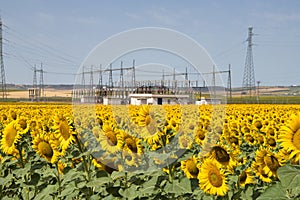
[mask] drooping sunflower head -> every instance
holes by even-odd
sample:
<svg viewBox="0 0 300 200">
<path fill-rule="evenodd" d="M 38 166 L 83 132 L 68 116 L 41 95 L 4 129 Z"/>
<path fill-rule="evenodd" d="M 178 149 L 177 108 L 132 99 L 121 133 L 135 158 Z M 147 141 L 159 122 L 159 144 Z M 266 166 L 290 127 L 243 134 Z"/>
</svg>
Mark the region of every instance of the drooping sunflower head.
<svg viewBox="0 0 300 200">
<path fill-rule="evenodd" d="M 242 171 L 242 172 L 239 176 L 238 182 L 240 185 L 240 186 L 244 187 L 248 184 L 250 184 L 254 183 L 254 176 L 252 174 L 251 168 L 248 167 L 246 170 Z"/>
<path fill-rule="evenodd" d="M 181 169 L 189 179 L 193 178 L 197 178 L 199 173 L 198 162 L 195 156 L 192 157 L 187 160 L 183 161 L 181 161 Z"/>
<path fill-rule="evenodd" d="M 282 167 L 282 159 L 277 156 L 273 153 L 266 149 L 260 148 L 256 153 L 256 155 L 255 160 L 258 165 L 260 165 L 264 172 L 266 174 L 270 177 L 272 176 L 276 177 L 277 175 L 277 170 L 281 165 Z"/>
<path fill-rule="evenodd" d="M 206 159 L 201 165 L 198 176 L 199 184 L 200 188 L 206 193 L 213 195 L 223 196 L 228 192 L 229 188 L 227 184 L 226 185 L 227 179 L 225 173 L 221 166 L 216 160 L 212 159 Z"/>
</svg>

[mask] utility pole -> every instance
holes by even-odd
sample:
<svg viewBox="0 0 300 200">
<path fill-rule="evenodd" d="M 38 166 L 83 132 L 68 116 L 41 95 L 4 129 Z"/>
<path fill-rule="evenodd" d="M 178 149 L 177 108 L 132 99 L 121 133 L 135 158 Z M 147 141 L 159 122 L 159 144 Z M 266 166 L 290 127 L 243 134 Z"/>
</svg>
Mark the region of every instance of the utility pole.
<svg viewBox="0 0 300 200">
<path fill-rule="evenodd" d="M 215 69 L 215 65 L 213 65 L 213 71 L 212 75 L 213 73 L 212 79 L 213 93 L 213 97 L 215 100 L 216 96 L 216 89 L 215 74 L 216 74 Z"/>
<path fill-rule="evenodd" d="M 112 64 L 110 64 L 109 75 L 109 87 L 112 88 L 113 86 L 112 72 Z"/>
<path fill-rule="evenodd" d="M 229 63 L 228 77 L 227 88 L 229 90 L 229 94 L 230 104 L 232 101 L 232 92 L 231 77 L 231 66 Z"/>
<path fill-rule="evenodd" d="M 99 90 L 101 86 L 102 87 L 103 86 L 102 83 L 103 85 L 102 81 L 103 83 L 102 76 L 102 66 L 100 63 L 99 77 L 99 81 L 98 86 L 99 84 Z"/>
<path fill-rule="evenodd" d="M 43 65 L 41 62 L 41 69 L 39 70 L 40 72 L 40 87 L 39 85 L 40 89 L 39 87 L 40 92 L 40 96 L 44 96 L 44 88 L 43 73 L 44 73 L 43 69 Z"/>
<path fill-rule="evenodd" d="M 83 65 L 82 70 L 82 77 L 81 81 L 82 89 L 85 89 L 85 70 Z"/>
<path fill-rule="evenodd" d="M 2 21 L 0 16 L 0 53 L 1 75 L 1 84 L 2 100 L 3 100 L 7 98 L 7 92 L 6 83 L 5 74 L 3 58 L 3 48 L 2 50 L 3 45 L 2 28 Z"/>
<path fill-rule="evenodd" d="M 132 83 L 134 89 L 136 87 L 136 83 L 135 70 L 135 59 L 133 59 L 132 73 Z"/>
<path fill-rule="evenodd" d="M 91 65 L 90 79 L 90 87 L 93 91 L 93 83 L 94 85 L 93 80 L 93 65 Z"/>
<path fill-rule="evenodd" d="M 252 36 L 254 35 L 252 31 L 253 29 L 253 27 L 249 27 L 248 30 L 248 36 L 247 41 L 248 43 L 247 52 L 245 64 L 243 80 L 243 89 L 244 89 L 249 92 L 250 98 L 252 95 L 252 90 L 255 90 L 255 80 L 254 67 L 253 60 L 252 47 L 253 45 L 252 40 Z"/>
<path fill-rule="evenodd" d="M 259 104 L 259 88 L 261 81 L 257 81 L 257 101 Z"/>
</svg>

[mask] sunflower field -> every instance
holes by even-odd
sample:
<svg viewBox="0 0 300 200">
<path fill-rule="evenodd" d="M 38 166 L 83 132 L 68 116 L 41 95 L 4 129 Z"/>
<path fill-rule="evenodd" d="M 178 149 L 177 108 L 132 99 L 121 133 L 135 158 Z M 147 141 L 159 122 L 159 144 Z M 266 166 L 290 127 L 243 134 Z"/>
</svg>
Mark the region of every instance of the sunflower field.
<svg viewBox="0 0 300 200">
<path fill-rule="evenodd" d="M 300 105 L 201 105 L 166 105 L 156 106 L 152 105 L 130 106 L 81 105 L 40 103 L 42 104 L 24 103 L 16 104 L 2 103 L 0 107 L 0 199 L 163 199 L 264 199 L 300 199 Z"/>
</svg>

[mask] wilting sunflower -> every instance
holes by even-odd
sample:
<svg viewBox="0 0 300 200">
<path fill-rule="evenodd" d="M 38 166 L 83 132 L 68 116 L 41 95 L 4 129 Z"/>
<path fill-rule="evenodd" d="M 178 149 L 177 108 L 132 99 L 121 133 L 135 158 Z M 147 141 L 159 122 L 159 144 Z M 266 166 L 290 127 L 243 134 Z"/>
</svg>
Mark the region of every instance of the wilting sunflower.
<svg viewBox="0 0 300 200">
<path fill-rule="evenodd" d="M 62 151 L 64 153 L 67 148 L 67 147 L 75 141 L 74 135 L 75 133 L 72 126 L 71 127 L 72 122 L 69 118 L 61 114 L 57 114 L 54 118 L 54 123 L 53 128 L 55 131 L 57 138 L 59 139 Z"/>
<path fill-rule="evenodd" d="M 39 134 L 33 139 L 32 143 L 34 144 L 32 146 L 35 151 L 42 157 L 46 159 L 48 162 L 55 163 L 57 162 L 57 159 L 60 154 L 60 153 L 58 150 L 58 149 L 57 145 L 55 141 L 56 139 L 52 136 L 53 137 L 43 134 Z M 53 139 L 55 140 L 52 140 Z"/>
<path fill-rule="evenodd" d="M 1 141 L 1 148 L 4 153 L 8 155 L 15 155 L 19 153 L 19 152 L 16 146 L 21 137 L 21 135 L 18 131 L 17 127 L 16 126 L 17 121 L 15 120 L 11 122 L 5 127 Z"/>
<path fill-rule="evenodd" d="M 247 168 L 246 170 L 242 171 L 242 172 L 239 176 L 239 180 L 238 178 L 240 186 L 245 187 L 245 185 L 254 183 L 254 177 L 253 177 L 251 168 Z"/>
<path fill-rule="evenodd" d="M 286 149 L 287 151 L 291 151 L 290 155 L 290 159 L 294 159 L 297 163 L 300 159 L 300 113 L 296 114 L 298 115 L 292 115 L 290 122 L 287 125 L 283 125 L 280 130 L 279 135 L 279 141 L 285 150 Z"/>
<path fill-rule="evenodd" d="M 206 193 L 213 195 L 223 196 L 228 192 L 229 188 L 227 184 L 226 183 L 226 177 L 225 173 L 221 167 L 221 166 L 216 160 L 212 159 L 206 159 L 202 164 L 200 168 L 198 176 L 199 184 L 200 188 Z"/>
<path fill-rule="evenodd" d="M 197 161 L 196 156 L 193 156 L 187 160 L 181 161 L 181 169 L 189 179 L 193 178 L 197 178 L 198 174 L 199 174 L 199 170 L 197 165 L 198 165 Z"/>
</svg>

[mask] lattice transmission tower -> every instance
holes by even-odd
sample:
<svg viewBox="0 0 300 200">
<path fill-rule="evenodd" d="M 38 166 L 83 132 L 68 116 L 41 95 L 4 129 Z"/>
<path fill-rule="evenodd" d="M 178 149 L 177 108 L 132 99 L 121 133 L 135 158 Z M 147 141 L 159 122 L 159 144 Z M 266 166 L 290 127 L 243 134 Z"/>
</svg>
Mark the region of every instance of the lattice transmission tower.
<svg viewBox="0 0 300 200">
<path fill-rule="evenodd" d="M 255 77 L 253 60 L 252 45 L 253 47 L 252 36 L 254 35 L 252 31 L 253 29 L 253 27 L 248 27 L 248 37 L 246 41 L 248 42 L 246 59 L 245 64 L 243 79 L 243 83 L 242 85 L 244 90 L 249 91 L 249 95 L 251 96 L 252 95 L 252 91 L 255 91 Z"/>
<path fill-rule="evenodd" d="M 6 99 L 7 97 L 7 90 L 6 85 L 5 74 L 3 58 L 3 51 L 2 47 L 3 45 L 2 28 L 2 21 L 0 16 L 0 56 L 1 72 L 1 86 L 2 100 Z"/>
</svg>

